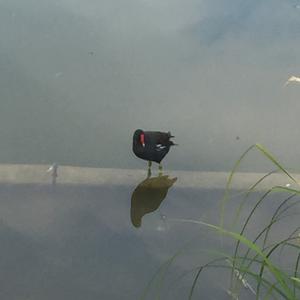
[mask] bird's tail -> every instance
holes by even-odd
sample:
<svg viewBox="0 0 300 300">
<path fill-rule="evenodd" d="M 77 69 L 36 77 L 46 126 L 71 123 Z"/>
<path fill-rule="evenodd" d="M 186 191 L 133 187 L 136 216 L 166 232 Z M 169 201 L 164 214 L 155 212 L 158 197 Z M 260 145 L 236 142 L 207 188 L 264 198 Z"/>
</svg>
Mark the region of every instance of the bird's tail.
<svg viewBox="0 0 300 300">
<path fill-rule="evenodd" d="M 171 138 L 176 137 L 172 135 L 170 131 L 168 133 L 168 137 Z"/>
</svg>

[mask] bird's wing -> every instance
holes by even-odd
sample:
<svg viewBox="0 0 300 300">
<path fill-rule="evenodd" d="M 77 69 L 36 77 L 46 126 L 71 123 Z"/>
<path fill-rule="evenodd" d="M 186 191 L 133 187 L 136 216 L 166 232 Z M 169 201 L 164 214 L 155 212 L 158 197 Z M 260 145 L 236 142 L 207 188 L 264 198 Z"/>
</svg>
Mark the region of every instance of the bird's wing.
<svg viewBox="0 0 300 300">
<path fill-rule="evenodd" d="M 159 144 L 163 145 L 167 145 L 169 138 L 168 134 L 164 132 L 154 131 L 149 131 L 145 133 L 146 138 L 150 144 L 155 145 L 159 145 Z"/>
<path fill-rule="evenodd" d="M 170 144 L 170 138 L 174 137 L 172 136 L 171 136 L 170 132 L 166 133 L 162 132 L 161 131 L 159 139 L 157 143 L 157 144 L 161 144 L 163 146 L 169 146 Z"/>
<path fill-rule="evenodd" d="M 155 147 L 156 152 L 157 151 L 161 151 L 165 149 L 167 146 L 165 146 L 161 144 L 156 144 Z"/>
</svg>

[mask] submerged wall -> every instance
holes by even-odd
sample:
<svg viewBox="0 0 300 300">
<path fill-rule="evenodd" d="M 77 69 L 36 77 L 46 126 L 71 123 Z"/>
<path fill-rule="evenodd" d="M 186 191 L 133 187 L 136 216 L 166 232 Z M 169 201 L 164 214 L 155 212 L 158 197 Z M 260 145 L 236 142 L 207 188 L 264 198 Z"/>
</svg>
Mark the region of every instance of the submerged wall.
<svg viewBox="0 0 300 300">
<path fill-rule="evenodd" d="M 125 169 L 91 168 L 67 166 L 58 166 L 56 182 L 63 185 L 135 185 L 147 177 L 147 170 Z M 22 165 L 4 164 L 0 166 L 0 184 L 52 184 L 53 178 L 51 172 L 47 172 L 49 165 Z M 225 188 L 229 175 L 227 172 L 202 172 L 180 171 L 170 171 L 166 170 L 163 174 L 178 178 L 175 186 L 179 187 L 194 188 L 221 189 Z M 233 187 L 236 189 L 246 189 L 251 186 L 266 174 L 262 173 L 235 173 L 233 180 Z M 272 174 L 265 179 L 262 183 L 260 183 L 257 189 L 266 189 L 272 186 L 279 185 L 293 187 L 298 187 L 286 174 Z M 154 167 L 152 172 L 152 176 L 158 176 L 158 170 Z M 300 183 L 300 175 L 296 173 L 295 177 Z"/>
</svg>

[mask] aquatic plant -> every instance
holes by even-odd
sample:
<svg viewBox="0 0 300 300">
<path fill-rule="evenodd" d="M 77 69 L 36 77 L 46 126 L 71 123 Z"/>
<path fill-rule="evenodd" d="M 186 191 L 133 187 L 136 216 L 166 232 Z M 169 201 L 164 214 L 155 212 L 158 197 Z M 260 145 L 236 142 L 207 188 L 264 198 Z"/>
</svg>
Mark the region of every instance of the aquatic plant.
<svg viewBox="0 0 300 300">
<path fill-rule="evenodd" d="M 237 161 L 229 175 L 223 199 L 221 199 L 220 225 L 213 225 L 200 220 L 186 219 L 180 219 L 176 221 L 191 223 L 203 226 L 221 235 L 221 239 L 230 238 L 234 243 L 233 253 L 229 254 L 221 251 L 209 251 L 217 256 L 203 265 L 197 267 L 190 271 L 195 273 L 187 299 L 191 300 L 195 294 L 195 287 L 201 283 L 201 275 L 209 268 L 223 268 L 230 271 L 230 285 L 227 290 L 227 294 L 233 299 L 238 299 L 242 289 L 248 289 L 253 295 L 253 299 L 280 299 L 295 300 L 300 299 L 300 276 L 299 272 L 300 256 L 300 227 L 292 228 L 287 236 L 276 241 L 270 241 L 270 233 L 272 228 L 288 216 L 288 211 L 293 211 L 295 206 L 299 204 L 300 187 L 298 182 L 266 148 L 259 144 L 255 144 L 248 148 Z M 231 198 L 230 193 L 234 177 L 240 164 L 251 150 L 256 150 L 260 153 L 275 166 L 276 170 L 267 173 L 254 183 L 249 189 L 244 192 L 243 200 L 236 210 L 234 220 L 229 228 L 225 228 L 224 221 L 225 210 Z M 263 203 L 271 198 L 274 193 L 283 193 L 284 197 L 278 205 L 265 227 L 261 228 L 254 238 L 247 237 L 246 230 L 255 214 Z M 256 199 L 254 205 L 243 222 L 239 231 L 234 230 L 239 220 L 242 209 L 248 198 L 263 181 L 277 172 L 282 172 L 292 184 L 272 186 Z M 141 299 L 146 299 L 149 291 L 154 282 L 158 283 L 156 287 L 156 299 L 160 299 L 160 293 L 164 284 L 166 274 L 174 260 L 184 253 L 190 242 L 176 252 L 169 260 L 165 262 L 155 274 L 142 295 Z M 293 261 L 293 267 L 289 269 L 279 263 L 275 256 L 281 258 L 286 248 L 294 250 L 293 256 L 288 258 Z"/>
</svg>

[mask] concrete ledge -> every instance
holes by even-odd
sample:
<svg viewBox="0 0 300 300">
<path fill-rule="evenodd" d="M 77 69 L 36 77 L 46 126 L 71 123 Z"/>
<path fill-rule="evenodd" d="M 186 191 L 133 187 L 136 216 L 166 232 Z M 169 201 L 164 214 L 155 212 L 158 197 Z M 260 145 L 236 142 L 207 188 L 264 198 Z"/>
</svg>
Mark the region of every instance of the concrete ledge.
<svg viewBox="0 0 300 300">
<path fill-rule="evenodd" d="M 66 166 L 59 166 L 58 171 L 57 184 L 64 185 L 106 185 L 110 186 L 119 185 L 126 185 L 135 186 L 146 178 L 147 170 L 125 169 L 93 168 Z M 4 164 L 0 166 L 0 184 L 47 184 L 51 185 L 52 181 L 51 173 L 47 172 L 49 165 L 26 165 Z M 164 171 L 164 175 L 168 175 L 171 177 L 178 177 L 175 187 L 205 189 L 221 189 L 225 188 L 229 173 L 227 172 L 203 172 L 181 171 Z M 240 190 L 248 188 L 266 174 L 263 173 L 236 173 L 233 182 L 233 187 Z M 282 185 L 297 188 L 296 184 L 292 182 L 290 178 L 283 174 L 272 174 L 259 185 L 258 189 L 264 190 L 276 185 Z M 300 173 L 292 175 L 300 182 Z M 154 167 L 152 176 L 157 176 L 157 171 Z"/>
</svg>

